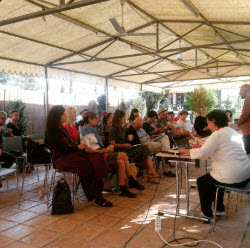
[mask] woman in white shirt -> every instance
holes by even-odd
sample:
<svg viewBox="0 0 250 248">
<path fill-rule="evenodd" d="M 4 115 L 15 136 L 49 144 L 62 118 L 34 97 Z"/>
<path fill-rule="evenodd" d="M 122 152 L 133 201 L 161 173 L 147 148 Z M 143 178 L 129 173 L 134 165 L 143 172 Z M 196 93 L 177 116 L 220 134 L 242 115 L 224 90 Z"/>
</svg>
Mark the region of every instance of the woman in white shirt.
<svg viewBox="0 0 250 248">
<path fill-rule="evenodd" d="M 99 153 L 103 155 L 105 160 L 108 165 L 112 167 L 112 169 L 117 170 L 121 192 L 120 196 L 123 196 L 131 198 L 135 198 L 136 194 L 133 193 L 128 190 L 125 184 L 125 176 L 127 176 L 129 180 L 129 186 L 137 189 L 138 190 L 143 190 L 144 186 L 138 183 L 133 177 L 130 170 L 129 166 L 128 157 L 126 153 L 122 152 L 114 152 L 114 146 L 109 145 L 106 149 L 100 136 L 97 131 L 96 127 L 98 120 L 97 115 L 93 112 L 86 112 L 84 117 L 84 121 L 85 125 L 80 129 L 81 137 L 81 141 L 86 144 L 85 151 L 92 153 Z"/>
<path fill-rule="evenodd" d="M 211 136 L 207 140 L 204 145 L 200 148 L 190 150 L 181 148 L 179 153 L 190 154 L 191 159 L 196 159 L 204 157 L 210 157 L 212 161 L 212 167 L 211 172 L 198 178 L 197 183 L 200 199 L 202 213 L 207 217 L 213 217 L 212 207 L 212 203 L 215 199 L 216 189 L 216 185 L 223 185 L 235 187 L 244 187 L 250 180 L 250 162 L 243 147 L 243 142 L 241 136 L 234 130 L 227 126 L 228 124 L 228 119 L 224 111 L 218 110 L 214 110 L 206 115 L 208 126 L 212 132 Z M 223 202 L 224 190 L 219 190 L 217 207 L 218 211 L 218 215 L 222 215 L 225 209 Z"/>
</svg>

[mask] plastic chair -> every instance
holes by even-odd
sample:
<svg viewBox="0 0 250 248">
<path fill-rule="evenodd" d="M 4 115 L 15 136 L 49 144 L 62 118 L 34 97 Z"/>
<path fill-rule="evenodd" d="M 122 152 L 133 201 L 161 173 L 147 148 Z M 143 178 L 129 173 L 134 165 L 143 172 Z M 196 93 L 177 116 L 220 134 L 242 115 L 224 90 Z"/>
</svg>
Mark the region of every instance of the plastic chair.
<svg viewBox="0 0 250 248">
<path fill-rule="evenodd" d="M 20 204 L 20 198 L 19 189 L 18 174 L 17 169 L 13 169 L 5 168 L 0 167 L 0 177 L 5 176 L 6 178 L 7 188 L 8 190 L 8 181 L 7 176 L 12 174 L 15 173 L 16 179 L 16 187 L 18 196 L 19 206 Z"/>
<path fill-rule="evenodd" d="M 228 198 L 226 210 L 226 215 L 228 218 L 228 211 L 229 207 L 230 197 L 231 192 L 233 192 L 237 193 L 236 200 L 236 204 L 235 211 L 237 211 L 238 201 L 238 194 L 250 195 L 250 181 L 246 186 L 242 188 L 228 187 L 229 186 L 216 185 L 217 188 L 216 191 L 215 206 L 214 211 L 214 215 L 213 232 L 214 230 L 214 229 L 216 221 L 216 213 L 217 209 L 218 193 L 219 189 L 224 189 L 227 193 L 228 191 Z"/>
</svg>

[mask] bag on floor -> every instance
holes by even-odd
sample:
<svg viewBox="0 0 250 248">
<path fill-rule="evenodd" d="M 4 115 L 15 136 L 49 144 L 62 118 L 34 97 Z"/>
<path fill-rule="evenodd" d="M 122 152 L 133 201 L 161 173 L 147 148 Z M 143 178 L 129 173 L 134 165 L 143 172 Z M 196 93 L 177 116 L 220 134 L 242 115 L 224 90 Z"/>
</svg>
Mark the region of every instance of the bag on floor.
<svg viewBox="0 0 250 248">
<path fill-rule="evenodd" d="M 54 215 L 65 214 L 69 214 L 74 212 L 74 208 L 72 204 L 71 197 L 71 192 L 69 187 L 68 184 L 64 178 L 63 178 L 59 180 L 53 190 L 52 207 L 51 214 Z"/>
</svg>

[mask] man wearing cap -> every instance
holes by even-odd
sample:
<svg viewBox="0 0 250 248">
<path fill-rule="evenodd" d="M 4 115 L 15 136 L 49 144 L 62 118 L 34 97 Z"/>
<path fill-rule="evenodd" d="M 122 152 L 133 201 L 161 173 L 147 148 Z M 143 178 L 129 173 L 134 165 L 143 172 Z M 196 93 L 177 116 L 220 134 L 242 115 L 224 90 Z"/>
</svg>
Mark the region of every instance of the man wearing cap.
<svg viewBox="0 0 250 248">
<path fill-rule="evenodd" d="M 166 117 L 166 111 L 168 111 L 163 108 L 162 108 L 157 111 L 158 117 L 158 119 L 156 121 L 156 128 L 164 129 L 166 130 L 170 128 L 172 128 L 172 126 L 168 124 Z"/>
</svg>

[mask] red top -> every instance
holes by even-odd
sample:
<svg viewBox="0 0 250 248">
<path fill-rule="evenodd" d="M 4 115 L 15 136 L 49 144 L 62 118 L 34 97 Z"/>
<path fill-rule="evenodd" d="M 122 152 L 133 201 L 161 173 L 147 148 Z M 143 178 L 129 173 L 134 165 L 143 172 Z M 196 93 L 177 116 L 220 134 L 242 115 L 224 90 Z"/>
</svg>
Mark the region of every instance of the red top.
<svg viewBox="0 0 250 248">
<path fill-rule="evenodd" d="M 64 129 L 65 128 L 69 135 L 73 143 L 79 135 L 79 134 L 75 125 L 72 126 L 74 127 L 71 127 L 65 124 L 63 124 Z"/>
<path fill-rule="evenodd" d="M 179 119 L 178 117 L 175 117 L 174 120 L 175 121 L 177 122 Z"/>
</svg>

